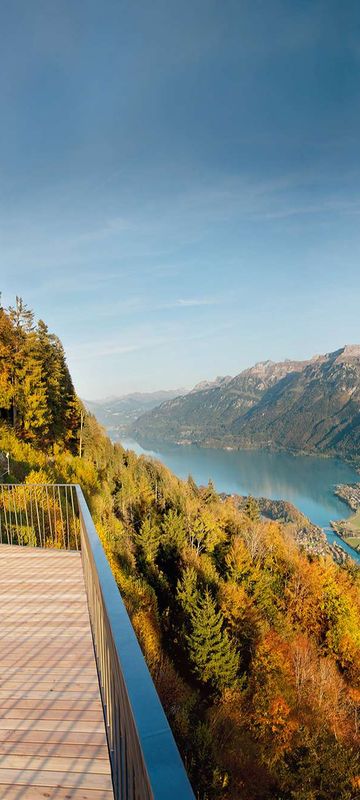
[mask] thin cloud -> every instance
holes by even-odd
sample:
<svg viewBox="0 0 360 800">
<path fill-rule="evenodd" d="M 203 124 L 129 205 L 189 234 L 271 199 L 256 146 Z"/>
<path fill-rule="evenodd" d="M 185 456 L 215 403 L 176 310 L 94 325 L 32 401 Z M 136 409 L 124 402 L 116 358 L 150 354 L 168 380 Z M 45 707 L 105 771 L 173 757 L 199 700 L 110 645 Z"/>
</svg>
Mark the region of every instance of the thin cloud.
<svg viewBox="0 0 360 800">
<path fill-rule="evenodd" d="M 214 299 L 210 298 L 190 298 L 186 299 L 178 299 L 175 304 L 176 307 L 189 307 L 208 306 L 216 304 L 218 302 Z"/>
<path fill-rule="evenodd" d="M 221 332 L 227 331 L 232 327 L 232 323 L 226 323 L 213 328 L 185 336 L 182 330 L 175 334 L 165 335 L 151 338 L 144 333 L 143 337 L 136 342 L 129 344 L 122 345 L 111 340 L 89 342 L 85 342 L 72 347 L 67 347 L 68 356 L 70 361 L 79 361 L 92 360 L 109 356 L 119 356 L 138 351 L 152 349 L 180 342 L 191 342 L 205 340 L 218 336 Z"/>
<path fill-rule="evenodd" d="M 154 310 L 184 309 L 188 308 L 197 307 L 205 307 L 209 306 L 218 305 L 220 301 L 219 298 L 208 298 L 179 298 L 174 301 L 166 303 L 156 306 Z"/>
</svg>

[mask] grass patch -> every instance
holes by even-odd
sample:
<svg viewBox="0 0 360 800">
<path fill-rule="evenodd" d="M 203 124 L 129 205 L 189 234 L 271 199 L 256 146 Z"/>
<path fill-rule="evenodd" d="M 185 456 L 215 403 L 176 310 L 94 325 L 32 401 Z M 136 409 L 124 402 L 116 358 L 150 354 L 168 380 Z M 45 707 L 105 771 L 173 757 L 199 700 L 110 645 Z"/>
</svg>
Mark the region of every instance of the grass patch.
<svg viewBox="0 0 360 800">
<path fill-rule="evenodd" d="M 360 536 L 346 536 L 345 538 L 344 536 L 344 540 L 347 544 L 355 549 L 360 549 Z"/>
<path fill-rule="evenodd" d="M 354 529 L 360 532 L 360 507 L 356 512 L 348 521 L 349 525 L 351 525 L 352 529 Z"/>
</svg>

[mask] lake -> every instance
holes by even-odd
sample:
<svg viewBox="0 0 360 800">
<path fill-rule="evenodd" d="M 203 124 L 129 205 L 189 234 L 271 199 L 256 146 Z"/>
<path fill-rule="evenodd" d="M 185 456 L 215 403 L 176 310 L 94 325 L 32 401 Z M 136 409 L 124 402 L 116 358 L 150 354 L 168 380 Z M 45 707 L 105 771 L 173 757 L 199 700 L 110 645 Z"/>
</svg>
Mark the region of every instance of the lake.
<svg viewBox="0 0 360 800">
<path fill-rule="evenodd" d="M 309 456 L 297 456 L 286 453 L 274 453 L 262 450 L 226 450 L 177 445 L 163 442 L 152 443 L 138 442 L 121 436 L 120 441 L 124 447 L 159 460 L 167 466 L 180 478 L 187 478 L 190 473 L 197 484 L 206 484 L 210 477 L 219 492 L 234 493 L 245 495 L 262 496 L 272 499 L 281 499 L 290 501 L 316 524 L 324 528 L 328 527 L 331 520 L 336 520 L 347 517 L 351 513 L 349 507 L 333 494 L 333 486 L 340 483 L 352 483 L 360 480 L 359 474 L 349 465 L 339 460 Z M 360 563 L 360 556 L 333 533 L 329 533 L 328 538 L 338 542 Z"/>
</svg>

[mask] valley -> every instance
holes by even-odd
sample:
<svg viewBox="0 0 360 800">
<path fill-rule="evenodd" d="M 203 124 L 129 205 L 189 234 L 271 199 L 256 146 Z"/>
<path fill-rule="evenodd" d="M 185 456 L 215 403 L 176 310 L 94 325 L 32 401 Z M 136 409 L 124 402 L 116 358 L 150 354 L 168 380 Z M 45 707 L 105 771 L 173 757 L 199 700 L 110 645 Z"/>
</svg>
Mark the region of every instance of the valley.
<svg viewBox="0 0 360 800">
<path fill-rule="evenodd" d="M 261 362 L 230 379 L 167 401 L 140 416 L 129 428 L 132 438 L 147 438 L 181 444 L 197 444 L 203 447 L 264 449 L 340 457 L 354 463 L 360 463 L 360 345 L 348 345 L 332 353 L 316 356 L 307 361 Z"/>
<path fill-rule="evenodd" d="M 227 495 L 238 496 L 250 495 L 261 499 L 264 515 L 296 523 L 302 538 L 311 541 L 315 529 L 325 529 L 331 545 L 335 543 L 347 551 L 346 542 L 330 529 L 332 523 L 344 519 L 349 512 L 342 498 L 338 497 L 334 491 L 336 486 L 356 483 L 359 477 L 357 472 L 352 466 L 337 459 L 260 450 L 227 450 L 220 448 L 204 448 L 193 445 L 179 445 L 167 442 L 120 437 L 121 445 L 137 453 L 162 462 L 179 477 L 185 479 L 190 474 L 198 484 L 206 485 L 211 478 L 217 491 Z M 352 557 L 360 561 L 360 556 L 353 550 L 347 550 Z M 315 539 L 317 543 L 321 540 L 316 532 Z M 309 525 L 303 525 L 305 517 Z"/>
</svg>

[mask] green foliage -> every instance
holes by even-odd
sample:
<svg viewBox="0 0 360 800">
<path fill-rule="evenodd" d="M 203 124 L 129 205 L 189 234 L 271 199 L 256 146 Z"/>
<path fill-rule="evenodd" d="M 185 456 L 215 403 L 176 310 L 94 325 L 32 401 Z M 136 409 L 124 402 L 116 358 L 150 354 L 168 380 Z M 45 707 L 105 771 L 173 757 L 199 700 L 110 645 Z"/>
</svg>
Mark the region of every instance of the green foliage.
<svg viewBox="0 0 360 800">
<path fill-rule="evenodd" d="M 206 591 L 203 597 L 199 598 L 197 604 L 192 607 L 190 612 L 191 632 L 186 637 L 188 645 L 190 658 L 196 675 L 204 684 L 210 684 L 216 689 L 221 689 L 234 684 L 239 666 L 239 657 L 224 627 L 224 620 L 220 611 L 216 610 L 215 604 L 210 592 Z"/>
<path fill-rule="evenodd" d="M 135 542 L 146 562 L 150 563 L 154 562 L 157 554 L 160 542 L 160 533 L 154 521 L 148 518 L 143 521 L 139 532 L 134 535 Z"/>
<path fill-rule="evenodd" d="M 244 511 L 249 518 L 253 521 L 256 521 L 260 519 L 260 511 L 259 506 L 255 498 L 250 495 L 246 498 L 243 507 Z"/>
<path fill-rule="evenodd" d="M 183 483 L 158 462 L 145 459 L 110 442 L 94 417 L 85 412 L 74 391 L 61 344 L 42 321 L 35 325 L 32 314 L 19 299 L 14 309 L 0 309 L 0 450 L 9 453 L 13 481 L 81 483 L 108 558 L 187 765 L 199 800 L 324 800 L 328 797 L 355 800 L 360 787 L 358 755 L 360 726 L 360 571 L 355 565 L 339 567 L 332 562 L 300 552 L 292 538 L 292 527 L 261 519 L 256 501 L 249 497 L 244 508 L 217 495 L 212 484 L 199 489 L 191 478 Z M 22 541 L 32 543 L 32 531 L 23 527 Z"/>
<path fill-rule="evenodd" d="M 75 452 L 77 448 L 77 441 L 80 413 L 80 404 L 76 396 L 61 343 L 55 335 L 49 333 L 46 325 L 41 321 L 35 326 L 33 312 L 29 310 L 20 298 L 16 298 L 16 305 L 8 309 L 0 308 L 0 418 L 12 425 L 20 439 L 33 443 L 45 450 L 56 443 L 60 443 Z"/>
<path fill-rule="evenodd" d="M 191 611 L 195 608 L 198 599 L 197 578 L 197 573 L 193 567 L 188 567 L 184 569 L 181 580 L 178 582 L 176 594 L 177 600 L 185 613 L 187 615 L 191 618 Z"/>
<path fill-rule="evenodd" d="M 171 509 L 166 513 L 164 515 L 162 525 L 162 532 L 163 534 L 162 539 L 163 543 L 174 547 L 180 550 L 185 545 L 186 537 L 186 526 L 184 518 L 182 515 L 172 509 Z"/>
</svg>

